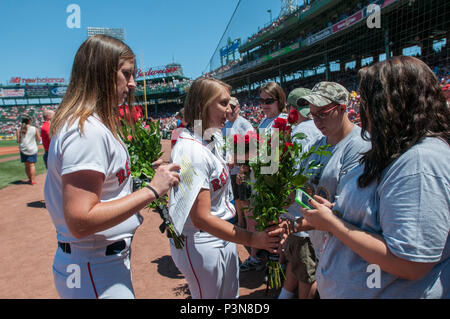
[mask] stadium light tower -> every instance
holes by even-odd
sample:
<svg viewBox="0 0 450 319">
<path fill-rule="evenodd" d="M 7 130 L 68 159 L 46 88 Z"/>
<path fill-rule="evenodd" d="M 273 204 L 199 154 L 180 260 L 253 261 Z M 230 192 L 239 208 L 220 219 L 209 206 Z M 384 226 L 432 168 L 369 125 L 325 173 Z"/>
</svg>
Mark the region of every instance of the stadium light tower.
<svg viewBox="0 0 450 319">
<path fill-rule="evenodd" d="M 270 20 L 269 23 L 272 23 L 272 10 L 270 9 L 266 11 L 269 13 Z"/>
<path fill-rule="evenodd" d="M 281 6 L 280 17 L 286 15 L 288 15 L 293 12 L 298 8 L 298 1 L 296 0 L 280 0 L 281 4 Z"/>
</svg>

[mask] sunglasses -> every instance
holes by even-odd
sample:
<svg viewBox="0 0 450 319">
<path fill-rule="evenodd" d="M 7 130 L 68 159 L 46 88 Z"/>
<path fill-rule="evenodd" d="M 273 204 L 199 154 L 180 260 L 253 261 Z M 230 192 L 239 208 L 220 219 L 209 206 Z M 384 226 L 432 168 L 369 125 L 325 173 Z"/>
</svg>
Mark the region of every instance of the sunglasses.
<svg viewBox="0 0 450 319">
<path fill-rule="evenodd" d="M 314 118 L 323 120 L 323 119 L 327 118 L 330 112 L 339 106 L 341 105 L 337 104 L 335 106 L 325 111 L 315 114 L 311 112 L 309 114 Z"/>
<path fill-rule="evenodd" d="M 277 101 L 276 99 L 272 98 L 265 99 L 261 98 L 258 99 L 259 104 L 271 105 L 272 104 Z"/>
</svg>

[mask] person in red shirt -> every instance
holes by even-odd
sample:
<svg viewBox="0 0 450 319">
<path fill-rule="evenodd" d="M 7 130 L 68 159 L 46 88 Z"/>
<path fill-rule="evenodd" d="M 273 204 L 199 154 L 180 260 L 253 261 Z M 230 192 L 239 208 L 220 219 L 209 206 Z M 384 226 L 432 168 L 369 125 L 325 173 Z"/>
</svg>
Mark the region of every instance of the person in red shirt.
<svg viewBox="0 0 450 319">
<path fill-rule="evenodd" d="M 47 169 L 47 163 L 48 153 L 50 142 L 49 132 L 50 128 L 50 121 L 54 114 L 54 111 L 48 110 L 44 110 L 43 115 L 44 119 L 44 123 L 41 127 L 41 134 L 42 142 L 45 152 L 43 158 L 46 167 Z"/>
</svg>

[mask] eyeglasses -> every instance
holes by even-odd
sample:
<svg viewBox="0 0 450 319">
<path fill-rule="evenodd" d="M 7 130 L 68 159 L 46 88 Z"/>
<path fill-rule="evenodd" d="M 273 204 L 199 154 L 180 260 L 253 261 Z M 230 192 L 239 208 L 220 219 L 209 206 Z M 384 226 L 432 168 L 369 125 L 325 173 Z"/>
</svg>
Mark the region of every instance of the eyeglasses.
<svg viewBox="0 0 450 319">
<path fill-rule="evenodd" d="M 261 104 L 270 105 L 277 101 L 276 99 L 270 98 L 267 99 L 259 98 L 258 101 Z"/>
<path fill-rule="evenodd" d="M 339 106 L 339 104 L 336 104 L 335 106 L 325 111 L 315 114 L 311 112 L 309 114 L 314 118 L 320 119 L 322 120 L 326 118 L 332 110 L 333 110 Z"/>
</svg>

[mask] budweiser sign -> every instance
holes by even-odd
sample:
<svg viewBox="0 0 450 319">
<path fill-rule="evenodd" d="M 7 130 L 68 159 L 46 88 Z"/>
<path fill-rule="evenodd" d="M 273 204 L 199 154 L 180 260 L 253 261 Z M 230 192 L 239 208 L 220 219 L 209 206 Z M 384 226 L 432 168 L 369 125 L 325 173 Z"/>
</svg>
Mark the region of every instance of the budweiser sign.
<svg viewBox="0 0 450 319">
<path fill-rule="evenodd" d="M 138 69 L 137 72 L 136 78 L 147 77 L 156 77 L 174 73 L 179 70 L 179 67 L 163 67 L 161 68 L 149 68 L 147 72 L 146 70 L 145 73 L 142 69 Z"/>
<path fill-rule="evenodd" d="M 65 83 L 65 79 L 63 78 L 46 78 L 48 77 L 42 78 L 38 78 L 40 77 L 34 78 L 26 78 L 16 77 L 12 77 L 9 82 L 9 83 L 16 84 L 40 84 L 44 83 L 48 84 L 53 83 Z"/>
</svg>

